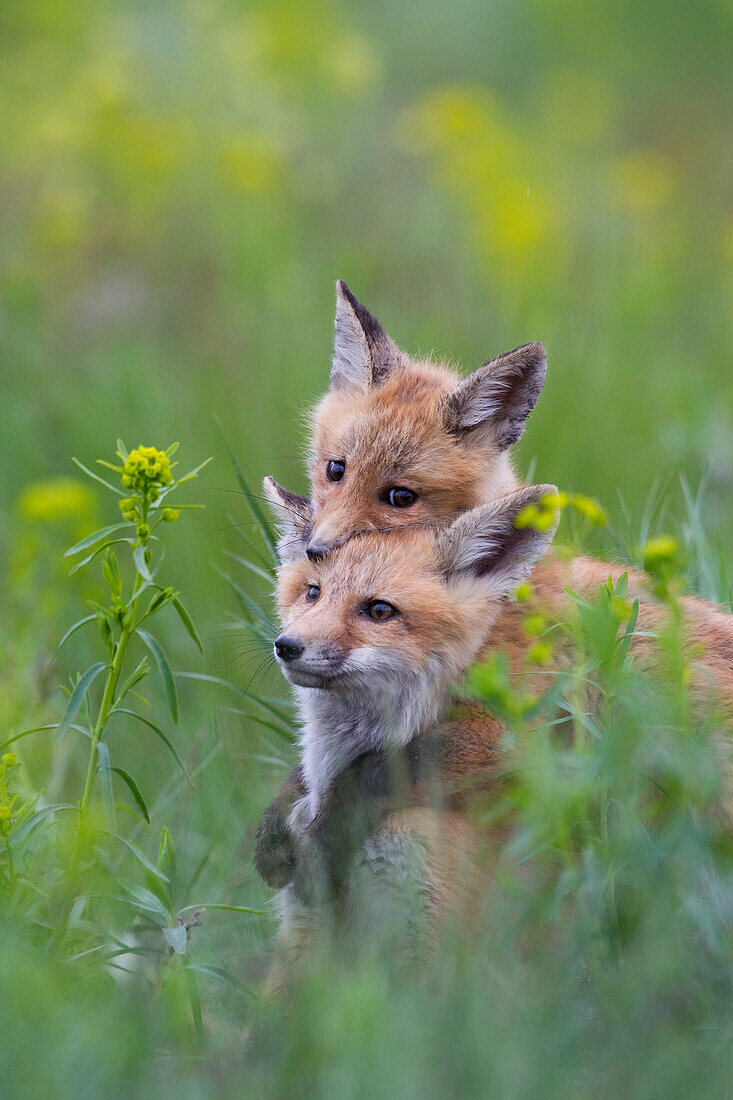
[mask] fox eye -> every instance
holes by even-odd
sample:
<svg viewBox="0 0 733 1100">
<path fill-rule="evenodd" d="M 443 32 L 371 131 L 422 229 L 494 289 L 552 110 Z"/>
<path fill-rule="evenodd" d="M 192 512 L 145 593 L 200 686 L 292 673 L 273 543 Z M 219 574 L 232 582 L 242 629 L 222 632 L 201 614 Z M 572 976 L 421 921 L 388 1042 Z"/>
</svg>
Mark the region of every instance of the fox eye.
<svg viewBox="0 0 733 1100">
<path fill-rule="evenodd" d="M 328 462 L 326 469 L 328 479 L 333 482 L 339 482 L 343 477 L 345 472 L 346 464 L 344 461 L 338 460 L 333 460 Z"/>
<path fill-rule="evenodd" d="M 308 602 L 313 602 L 317 601 L 320 595 L 320 587 L 317 585 L 311 585 L 306 589 L 305 597 Z"/>
<path fill-rule="evenodd" d="M 399 614 L 398 610 L 392 605 L 386 601 L 382 600 L 374 600 L 365 607 L 365 611 L 370 618 L 375 621 L 386 621 Z"/>
<path fill-rule="evenodd" d="M 417 494 L 405 487 L 393 487 L 384 494 L 382 499 L 393 507 L 402 508 L 408 507 L 413 504 L 417 498 Z"/>
</svg>

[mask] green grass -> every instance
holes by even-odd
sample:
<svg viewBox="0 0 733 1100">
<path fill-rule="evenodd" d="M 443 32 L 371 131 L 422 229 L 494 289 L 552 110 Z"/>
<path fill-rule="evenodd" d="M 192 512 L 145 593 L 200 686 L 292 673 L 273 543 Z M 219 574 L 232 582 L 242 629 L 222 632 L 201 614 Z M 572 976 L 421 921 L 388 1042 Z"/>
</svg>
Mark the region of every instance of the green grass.
<svg viewBox="0 0 733 1100">
<path fill-rule="evenodd" d="M 227 555 L 269 563 L 216 424 L 218 418 L 253 492 L 268 472 L 296 490 L 304 486 L 302 413 L 327 385 L 335 279 L 343 276 L 401 345 L 474 366 L 506 348 L 536 338 L 548 346 L 549 382 L 518 451 L 519 470 L 601 500 L 631 561 L 647 538 L 669 530 L 688 548 L 690 589 L 731 605 L 733 405 L 726 330 L 731 232 L 723 157 L 728 121 L 719 83 L 729 69 L 729 13 L 719 4 L 568 5 L 396 4 L 267 3 L 8 0 L 0 12 L 2 103 L 0 287 L 0 620 L 0 742 L 22 729 L 59 722 L 66 702 L 58 686 L 99 659 L 99 636 L 79 633 L 54 657 L 61 636 L 105 591 L 100 565 L 68 577 L 67 546 L 119 518 L 70 462 L 109 454 L 118 435 L 132 445 L 181 440 L 189 460 L 215 455 L 190 497 L 207 506 L 166 531 L 166 581 L 180 591 L 204 641 L 203 658 L 173 613 L 159 635 L 174 669 L 233 683 L 178 678 L 179 726 L 167 717 L 165 692 L 153 686 L 148 715 L 173 741 L 196 785 L 191 790 L 163 742 L 130 719 L 111 731 L 112 762 L 134 777 L 151 817 L 150 827 L 117 808 L 118 827 L 156 863 L 163 828 L 175 839 L 181 905 L 209 900 L 266 909 L 269 894 L 250 864 L 257 820 L 294 759 L 281 685 L 246 623 L 269 607 L 266 581 Z M 130 936 L 136 913 L 127 905 L 98 901 L 67 937 L 69 836 L 64 826 L 36 837 L 27 896 L 0 904 L 0 1080 L 19 1095 L 243 1095 L 655 1095 L 723 1093 L 730 1078 L 729 849 L 703 810 L 715 791 L 706 731 L 663 718 L 677 702 L 674 676 L 652 695 L 631 674 L 614 736 L 528 761 L 536 798 L 517 787 L 524 845 L 575 810 L 581 833 L 546 851 L 526 880 L 514 881 L 515 850 L 490 894 L 491 930 L 478 944 L 447 939 L 434 965 L 408 981 L 379 956 L 309 975 L 286 1009 L 262 996 L 275 923 L 272 916 L 207 910 L 190 933 L 190 961 L 228 972 L 195 971 L 203 1007 L 200 1038 L 185 975 L 165 953 L 128 976 L 81 952 Z M 57 738 L 41 732 L 18 743 L 20 794 L 73 804 L 82 794 L 89 753 L 72 730 Z M 650 820 L 628 756 L 674 774 L 663 819 Z M 109 894 L 117 876 L 144 884 L 145 871 L 129 850 L 102 844 L 96 891 Z M 592 828 L 604 803 L 620 806 L 604 848 Z M 622 949 L 608 928 L 612 882 L 626 923 Z M 609 542 L 566 531 L 565 537 L 611 553 Z M 135 812 L 135 798 L 118 776 L 115 796 Z M 166 951 L 159 928 L 144 943 Z"/>
</svg>

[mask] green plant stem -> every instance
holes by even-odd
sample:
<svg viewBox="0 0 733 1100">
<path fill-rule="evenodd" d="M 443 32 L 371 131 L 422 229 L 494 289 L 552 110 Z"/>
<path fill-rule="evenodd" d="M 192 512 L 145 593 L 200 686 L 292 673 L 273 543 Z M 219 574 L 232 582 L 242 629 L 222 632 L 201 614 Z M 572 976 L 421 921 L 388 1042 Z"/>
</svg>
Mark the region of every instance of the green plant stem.
<svg viewBox="0 0 733 1100">
<path fill-rule="evenodd" d="M 96 722 L 92 731 L 89 759 L 84 790 L 79 808 L 80 824 L 87 813 L 96 769 L 96 756 L 97 746 L 115 700 L 115 694 L 123 666 L 128 646 L 137 626 L 138 599 L 137 594 L 141 585 L 141 578 L 138 573 L 134 582 L 131 607 L 127 619 L 129 624 L 122 627 L 121 633 L 106 680 L 105 687 Z M 147 522 L 147 502 L 145 502 L 143 513 L 143 522 Z"/>
</svg>

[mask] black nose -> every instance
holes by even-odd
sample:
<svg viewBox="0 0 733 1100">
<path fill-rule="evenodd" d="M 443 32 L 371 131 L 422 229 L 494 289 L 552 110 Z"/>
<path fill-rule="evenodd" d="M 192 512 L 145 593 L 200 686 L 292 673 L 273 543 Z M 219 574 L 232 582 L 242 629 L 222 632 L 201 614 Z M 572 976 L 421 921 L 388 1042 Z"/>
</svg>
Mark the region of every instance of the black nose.
<svg viewBox="0 0 733 1100">
<path fill-rule="evenodd" d="M 304 645 L 299 639 L 286 636 L 281 636 L 275 640 L 274 646 L 277 656 L 286 662 L 292 661 L 301 655 L 304 650 Z"/>
<path fill-rule="evenodd" d="M 306 553 L 309 560 L 314 562 L 319 560 L 326 556 L 331 551 L 332 547 L 325 543 L 316 541 L 310 543 L 306 548 Z"/>
</svg>

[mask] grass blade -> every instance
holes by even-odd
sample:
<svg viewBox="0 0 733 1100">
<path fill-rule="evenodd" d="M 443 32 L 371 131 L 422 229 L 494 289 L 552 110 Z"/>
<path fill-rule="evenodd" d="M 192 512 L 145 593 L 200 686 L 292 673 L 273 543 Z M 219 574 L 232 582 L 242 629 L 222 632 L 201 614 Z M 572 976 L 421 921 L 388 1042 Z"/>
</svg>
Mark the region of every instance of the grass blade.
<svg viewBox="0 0 733 1100">
<path fill-rule="evenodd" d="M 239 485 L 251 514 L 263 536 L 275 565 L 279 564 L 277 552 L 277 541 L 274 526 L 268 519 L 256 495 L 252 491 L 241 469 L 221 423 L 217 420 L 217 424 L 223 443 L 233 467 Z"/>
</svg>

